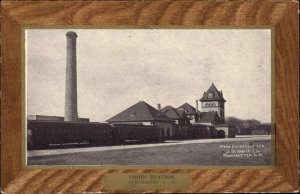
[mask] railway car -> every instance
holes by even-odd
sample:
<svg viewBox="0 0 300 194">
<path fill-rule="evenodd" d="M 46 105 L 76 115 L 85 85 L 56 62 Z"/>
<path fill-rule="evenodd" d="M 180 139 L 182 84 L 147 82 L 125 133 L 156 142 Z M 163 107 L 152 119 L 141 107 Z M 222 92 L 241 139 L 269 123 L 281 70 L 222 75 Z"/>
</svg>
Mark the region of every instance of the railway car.
<svg viewBox="0 0 300 194">
<path fill-rule="evenodd" d="M 188 132 L 184 138 L 187 139 L 194 139 L 211 138 L 216 138 L 217 136 L 217 132 L 216 128 L 212 126 L 200 125 L 190 125 L 187 130 Z"/>
<path fill-rule="evenodd" d="M 29 149 L 37 147 L 46 147 L 52 144 L 75 143 L 79 143 L 87 141 L 91 143 L 91 144 L 96 143 L 104 143 L 108 141 L 111 141 L 112 137 L 112 128 L 109 124 L 95 123 L 69 122 L 59 121 L 34 121 L 28 120 L 27 127 L 27 143 Z"/>
<path fill-rule="evenodd" d="M 189 127 L 187 126 L 179 126 L 178 129 L 177 135 L 177 139 L 178 139 L 182 140 L 187 138 L 187 135 Z"/>
<path fill-rule="evenodd" d="M 209 138 L 215 138 L 219 137 L 217 136 L 218 134 L 217 133 L 217 129 L 213 126 L 209 126 Z"/>
<path fill-rule="evenodd" d="M 197 126 L 190 126 L 190 127 L 193 132 L 193 138 L 198 139 L 204 138 L 208 138 L 209 136 L 210 131 L 208 130 L 210 130 L 209 126 L 195 125 Z"/>
<path fill-rule="evenodd" d="M 160 128 L 155 126 L 137 125 L 118 124 L 114 124 L 113 127 L 113 140 L 119 143 L 127 141 L 134 140 L 142 142 L 161 142 L 162 140 L 162 133 Z"/>
</svg>

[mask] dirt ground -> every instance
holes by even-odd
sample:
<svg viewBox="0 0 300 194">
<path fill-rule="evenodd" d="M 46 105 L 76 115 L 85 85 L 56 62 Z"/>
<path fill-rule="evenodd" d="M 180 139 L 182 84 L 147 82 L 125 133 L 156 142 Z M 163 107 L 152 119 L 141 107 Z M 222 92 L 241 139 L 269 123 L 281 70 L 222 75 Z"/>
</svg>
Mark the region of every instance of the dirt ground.
<svg viewBox="0 0 300 194">
<path fill-rule="evenodd" d="M 149 147 L 115 150 L 85 152 L 43 156 L 28 157 L 28 165 L 166 165 L 211 166 L 263 166 L 272 164 L 272 145 L 271 140 L 244 140 L 246 141 L 226 142 L 196 143 L 190 144 Z"/>
</svg>

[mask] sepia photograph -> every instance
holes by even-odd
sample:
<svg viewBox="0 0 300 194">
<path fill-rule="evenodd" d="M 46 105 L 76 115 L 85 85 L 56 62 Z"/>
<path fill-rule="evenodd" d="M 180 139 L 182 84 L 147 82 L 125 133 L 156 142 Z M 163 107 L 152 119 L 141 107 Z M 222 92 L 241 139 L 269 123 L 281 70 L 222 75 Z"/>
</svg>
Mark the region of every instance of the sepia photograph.
<svg viewBox="0 0 300 194">
<path fill-rule="evenodd" d="M 31 28 L 25 30 L 25 119 L 26 123 L 25 134 L 26 164 L 42 166 L 59 165 L 68 165 L 169 166 L 192 166 L 196 167 L 223 166 L 274 166 L 274 133 L 273 129 L 274 109 L 272 53 L 272 31 L 267 28 L 208 29 L 202 28 L 150 28 L 135 28 L 45 29 Z"/>
</svg>

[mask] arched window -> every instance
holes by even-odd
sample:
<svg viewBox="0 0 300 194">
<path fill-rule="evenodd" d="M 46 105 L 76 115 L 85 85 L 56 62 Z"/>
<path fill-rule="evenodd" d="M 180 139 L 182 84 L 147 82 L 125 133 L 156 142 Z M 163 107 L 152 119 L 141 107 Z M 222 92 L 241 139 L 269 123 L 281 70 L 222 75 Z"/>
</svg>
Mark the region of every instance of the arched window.
<svg viewBox="0 0 300 194">
<path fill-rule="evenodd" d="M 211 91 L 208 95 L 208 98 L 213 98 L 213 93 Z"/>
</svg>

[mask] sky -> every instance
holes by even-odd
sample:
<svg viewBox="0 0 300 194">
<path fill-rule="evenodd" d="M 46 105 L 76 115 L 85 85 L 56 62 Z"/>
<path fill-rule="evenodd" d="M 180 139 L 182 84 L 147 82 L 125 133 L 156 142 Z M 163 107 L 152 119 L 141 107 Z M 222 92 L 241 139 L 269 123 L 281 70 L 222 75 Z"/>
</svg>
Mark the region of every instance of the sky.
<svg viewBox="0 0 300 194">
<path fill-rule="evenodd" d="M 170 105 L 176 108 L 187 102 L 195 107 L 196 99 L 200 99 L 213 82 L 218 90 L 222 90 L 225 101 L 225 117 L 232 116 L 242 119 L 256 119 L 263 122 L 271 122 L 271 30 L 267 29 L 26 29 L 25 36 L 27 111 L 27 115 L 39 115 L 64 116 L 66 57 L 66 31 L 74 31 L 78 34 L 77 43 L 77 79 L 78 109 L 79 117 L 90 118 L 91 121 L 103 122 L 136 103 L 140 101 L 144 101 L 156 108 L 159 102 L 162 107 Z"/>
</svg>

